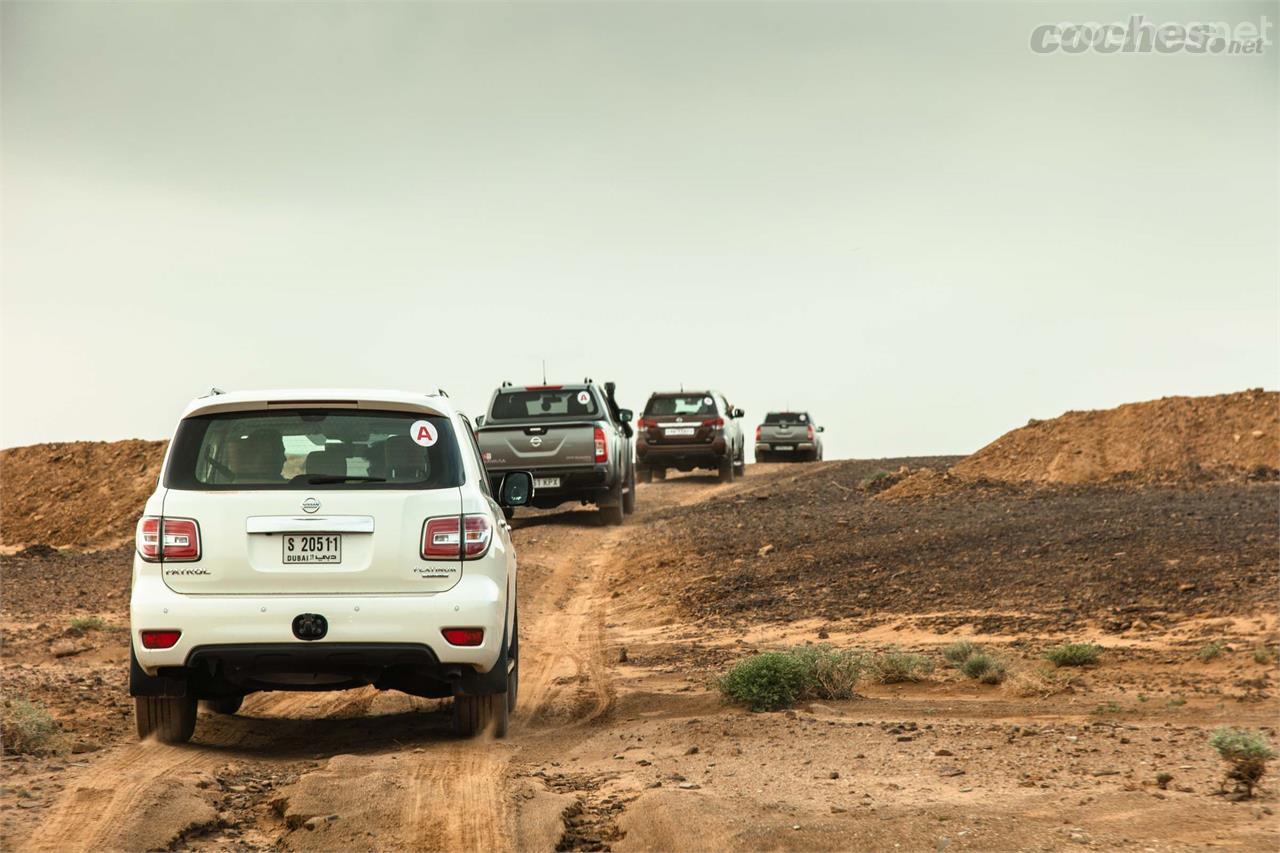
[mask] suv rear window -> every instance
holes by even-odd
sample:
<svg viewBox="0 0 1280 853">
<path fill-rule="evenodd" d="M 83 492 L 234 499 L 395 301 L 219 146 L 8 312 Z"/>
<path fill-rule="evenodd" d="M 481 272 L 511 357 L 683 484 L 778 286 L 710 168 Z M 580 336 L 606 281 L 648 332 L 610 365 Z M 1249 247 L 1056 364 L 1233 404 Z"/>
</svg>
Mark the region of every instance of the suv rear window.
<svg viewBox="0 0 1280 853">
<path fill-rule="evenodd" d="M 650 398 L 646 406 L 645 415 L 663 416 L 668 415 L 714 415 L 718 413 L 715 401 L 711 394 L 689 394 L 687 395 L 672 395 L 654 396 Z"/>
<path fill-rule="evenodd" d="M 585 388 L 531 390 L 500 392 L 494 399 L 488 420 L 521 420 L 595 416 L 598 412 L 595 396 Z"/>
<path fill-rule="evenodd" d="M 797 423 L 808 423 L 809 419 L 807 413 L 799 412 L 771 412 L 766 415 L 764 422 L 766 424 Z"/>
<path fill-rule="evenodd" d="M 447 418 L 409 412 L 387 412 L 341 409 L 276 410 L 226 413 L 187 418 L 179 425 L 167 468 L 166 487 L 189 490 L 267 490 L 312 489 L 318 486 L 334 489 L 424 489 L 457 487 L 463 482 L 460 458 L 452 426 Z"/>
</svg>

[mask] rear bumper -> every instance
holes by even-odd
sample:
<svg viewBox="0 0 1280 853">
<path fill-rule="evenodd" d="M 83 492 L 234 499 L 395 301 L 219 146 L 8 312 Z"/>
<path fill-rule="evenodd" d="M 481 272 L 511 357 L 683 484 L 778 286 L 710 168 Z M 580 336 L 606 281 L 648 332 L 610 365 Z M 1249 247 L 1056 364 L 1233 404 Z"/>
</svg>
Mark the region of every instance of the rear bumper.
<svg viewBox="0 0 1280 853">
<path fill-rule="evenodd" d="M 135 573 L 131 604 L 131 638 L 139 679 L 131 679 L 131 691 L 139 695 L 132 682 L 144 683 L 148 678 L 189 679 L 198 694 L 217 695 L 263 689 L 334 689 L 382 682 L 399 689 L 411 672 L 447 682 L 451 676 L 490 672 L 502 658 L 508 598 L 504 589 L 486 575 L 466 575 L 447 592 L 428 594 L 297 596 L 185 595 L 172 592 L 157 575 Z M 322 640 L 304 641 L 293 636 L 293 618 L 305 613 L 322 615 L 329 627 Z M 452 647 L 440 632 L 445 627 L 481 627 L 485 633 L 481 646 Z M 180 629 L 179 641 L 170 649 L 143 649 L 140 633 L 146 629 Z"/>
<path fill-rule="evenodd" d="M 802 442 L 791 442 L 779 441 L 770 443 L 762 442 L 756 443 L 755 447 L 756 453 L 765 452 L 803 452 L 815 449 L 816 443 L 806 441 Z M 781 450 L 778 448 L 786 448 L 786 450 Z"/>
<path fill-rule="evenodd" d="M 533 506 L 552 507 L 564 502 L 575 500 L 592 500 L 607 495 L 615 486 L 613 470 L 609 465 L 603 464 L 589 468 L 578 467 L 520 468 L 511 468 L 530 472 L 535 479 L 556 478 L 560 480 L 559 488 L 535 488 L 532 502 Z M 494 489 L 506 469 L 496 469 L 489 472 L 491 483 Z"/>
<path fill-rule="evenodd" d="M 720 435 L 709 442 L 694 444 L 658 444 L 638 443 L 636 449 L 638 461 L 649 464 L 664 465 L 670 467 L 716 467 L 728 452 L 726 440 Z"/>
</svg>

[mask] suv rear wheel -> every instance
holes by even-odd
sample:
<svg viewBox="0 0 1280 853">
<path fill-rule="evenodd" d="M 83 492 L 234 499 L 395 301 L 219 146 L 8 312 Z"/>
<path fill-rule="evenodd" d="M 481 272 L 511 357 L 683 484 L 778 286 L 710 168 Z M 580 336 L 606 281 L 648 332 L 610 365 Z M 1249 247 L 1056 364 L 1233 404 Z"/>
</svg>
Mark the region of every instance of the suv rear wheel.
<svg viewBox="0 0 1280 853">
<path fill-rule="evenodd" d="M 641 466 L 639 470 L 639 481 L 645 483 L 651 482 L 653 478 L 653 470 L 646 466 Z"/>
<path fill-rule="evenodd" d="M 636 486 L 635 473 L 633 469 L 628 476 L 627 490 L 623 493 L 621 506 L 624 514 L 630 514 L 634 513 L 636 506 L 636 495 L 635 488 Z"/>
<path fill-rule="evenodd" d="M 666 480 L 666 469 L 661 467 L 652 469 L 652 475 L 655 479 L 660 480 Z"/>
<path fill-rule="evenodd" d="M 723 483 L 729 483 L 733 481 L 734 477 L 734 463 L 731 455 L 727 455 L 719 461 L 719 480 Z"/>
<path fill-rule="evenodd" d="M 135 699 L 135 712 L 137 731 L 140 739 L 146 739 L 153 736 L 162 743 L 177 744 L 188 742 L 194 733 L 197 714 L 197 701 L 193 695 L 179 698 L 139 696 Z"/>
</svg>

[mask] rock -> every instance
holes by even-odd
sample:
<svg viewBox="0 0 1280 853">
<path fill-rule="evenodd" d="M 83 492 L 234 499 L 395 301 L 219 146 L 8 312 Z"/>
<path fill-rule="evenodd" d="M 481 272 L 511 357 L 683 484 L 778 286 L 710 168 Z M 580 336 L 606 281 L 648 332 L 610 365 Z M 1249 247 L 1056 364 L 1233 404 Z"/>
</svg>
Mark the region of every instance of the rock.
<svg viewBox="0 0 1280 853">
<path fill-rule="evenodd" d="M 690 755 L 694 755 L 699 753 L 699 747 L 695 745 L 688 748 L 684 753 L 686 756 Z"/>
<path fill-rule="evenodd" d="M 628 653 L 626 647 L 620 647 L 618 654 L 618 663 L 624 663 L 628 662 Z"/>
<path fill-rule="evenodd" d="M 79 641 L 72 639 L 61 639 L 54 642 L 50 647 L 50 651 L 55 658 L 62 658 L 77 655 L 93 648 L 92 644 L 83 641 Z"/>
<path fill-rule="evenodd" d="M 57 556 L 59 552 L 56 548 L 44 543 L 36 543 L 25 547 L 17 552 L 15 556 L 29 558 L 34 558 L 43 559 Z"/>
<path fill-rule="evenodd" d="M 688 790 L 696 790 L 701 788 L 701 785 L 691 782 L 682 782 L 678 784 L 678 788 Z"/>
<path fill-rule="evenodd" d="M 941 757 L 947 757 L 954 756 L 954 752 L 944 748 L 935 750 L 934 755 Z"/>
<path fill-rule="evenodd" d="M 840 775 L 838 771 L 830 771 L 828 778 L 831 779 L 839 779 Z"/>
<path fill-rule="evenodd" d="M 828 631 L 824 628 L 820 628 L 817 634 L 818 639 L 828 639 L 830 635 Z"/>
<path fill-rule="evenodd" d="M 964 769 L 954 766 L 947 765 L 939 768 L 938 773 L 940 777 L 954 777 L 963 775 L 967 772 Z"/>
<path fill-rule="evenodd" d="M 836 814 L 846 813 L 847 809 L 844 807 L 836 805 L 831 805 L 830 808 L 831 813 Z"/>
<path fill-rule="evenodd" d="M 764 557 L 774 550 L 774 545 L 770 544 L 766 544 L 759 549 L 757 553 L 759 557 Z"/>
</svg>

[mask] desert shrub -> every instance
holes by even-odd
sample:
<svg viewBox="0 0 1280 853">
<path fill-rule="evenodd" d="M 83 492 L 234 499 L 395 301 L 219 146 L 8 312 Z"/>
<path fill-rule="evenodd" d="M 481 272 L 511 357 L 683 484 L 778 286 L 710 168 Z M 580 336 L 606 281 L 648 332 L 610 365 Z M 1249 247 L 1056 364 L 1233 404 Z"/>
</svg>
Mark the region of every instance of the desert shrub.
<svg viewBox="0 0 1280 853">
<path fill-rule="evenodd" d="M 1243 789 L 1244 795 L 1251 798 L 1254 788 L 1265 773 L 1267 761 L 1275 757 L 1261 733 L 1227 728 L 1218 728 L 1211 737 L 1209 743 L 1228 765 L 1227 779 L 1236 783 L 1238 790 Z"/>
<path fill-rule="evenodd" d="M 998 660 L 986 654 L 978 653 L 969 656 L 960 666 L 960 670 L 965 676 L 979 681 L 985 684 L 999 684 L 1005 680 L 1007 673 L 1005 665 Z"/>
<path fill-rule="evenodd" d="M 1097 705 L 1092 712 L 1095 715 L 1099 715 L 1118 714 L 1122 712 L 1122 708 L 1116 701 L 1110 701 Z"/>
<path fill-rule="evenodd" d="M 980 646 L 968 640 L 961 640 L 944 647 L 942 654 L 947 663 L 955 667 L 959 667 L 972 656 L 981 652 Z"/>
<path fill-rule="evenodd" d="M 1091 665 L 1096 663 L 1102 650 L 1100 646 L 1094 644 L 1072 643 L 1067 643 L 1048 649 L 1045 653 L 1045 657 L 1058 667 Z"/>
<path fill-rule="evenodd" d="M 1161 772 L 1156 775 L 1155 780 L 1158 787 L 1163 790 L 1167 790 L 1169 784 L 1174 778 L 1171 773 Z"/>
<path fill-rule="evenodd" d="M 858 652 L 846 650 L 837 650 L 827 644 L 797 648 L 791 652 L 802 664 L 806 672 L 806 688 L 804 698 L 833 699 L 847 699 L 855 696 L 855 688 L 861 677 L 864 666 L 863 656 Z"/>
<path fill-rule="evenodd" d="M 1034 697 L 1045 698 L 1070 689 L 1077 676 L 1067 672 L 1042 667 L 1035 670 L 1024 670 L 1016 672 L 1006 683 L 1006 688 L 1015 695 L 1026 698 Z"/>
<path fill-rule="evenodd" d="M 1220 657 L 1226 646 L 1221 641 L 1211 641 L 1202 647 L 1197 654 L 1198 658 L 1203 662 L 1208 662 Z"/>
<path fill-rule="evenodd" d="M 1177 694 L 1169 699 L 1166 704 L 1170 707 L 1179 707 L 1187 704 L 1186 698 Z"/>
<path fill-rule="evenodd" d="M 868 665 L 868 671 L 878 682 L 884 684 L 908 682 L 917 682 L 923 679 L 933 671 L 934 666 L 932 661 L 923 655 L 904 652 L 894 649 L 889 649 L 874 656 Z"/>
<path fill-rule="evenodd" d="M 87 632 L 105 630 L 108 624 L 101 617 L 95 616 L 89 616 L 87 617 L 78 617 L 71 620 L 70 627 L 74 630 L 82 632 Z"/>
<path fill-rule="evenodd" d="M 46 709 L 39 704 L 22 699 L 13 698 L 4 700 L 0 707 L 0 738 L 6 751 L 13 753 L 39 754 L 55 749 L 59 731 L 56 723 Z"/>
<path fill-rule="evenodd" d="M 1252 656 L 1255 663 L 1264 664 L 1270 664 L 1276 659 L 1276 655 L 1274 651 L 1266 646 L 1258 646 L 1252 651 Z"/>
<path fill-rule="evenodd" d="M 732 701 L 747 705 L 752 711 L 766 711 L 777 710 L 791 706 L 804 694 L 808 684 L 808 675 L 804 664 L 796 655 L 784 652 L 767 652 L 747 659 L 737 664 L 718 680 L 717 686 L 725 697 Z"/>
<path fill-rule="evenodd" d="M 897 483 L 900 477 L 884 470 L 879 470 L 859 481 L 859 489 L 873 493 L 877 493 L 885 490 Z"/>
</svg>

